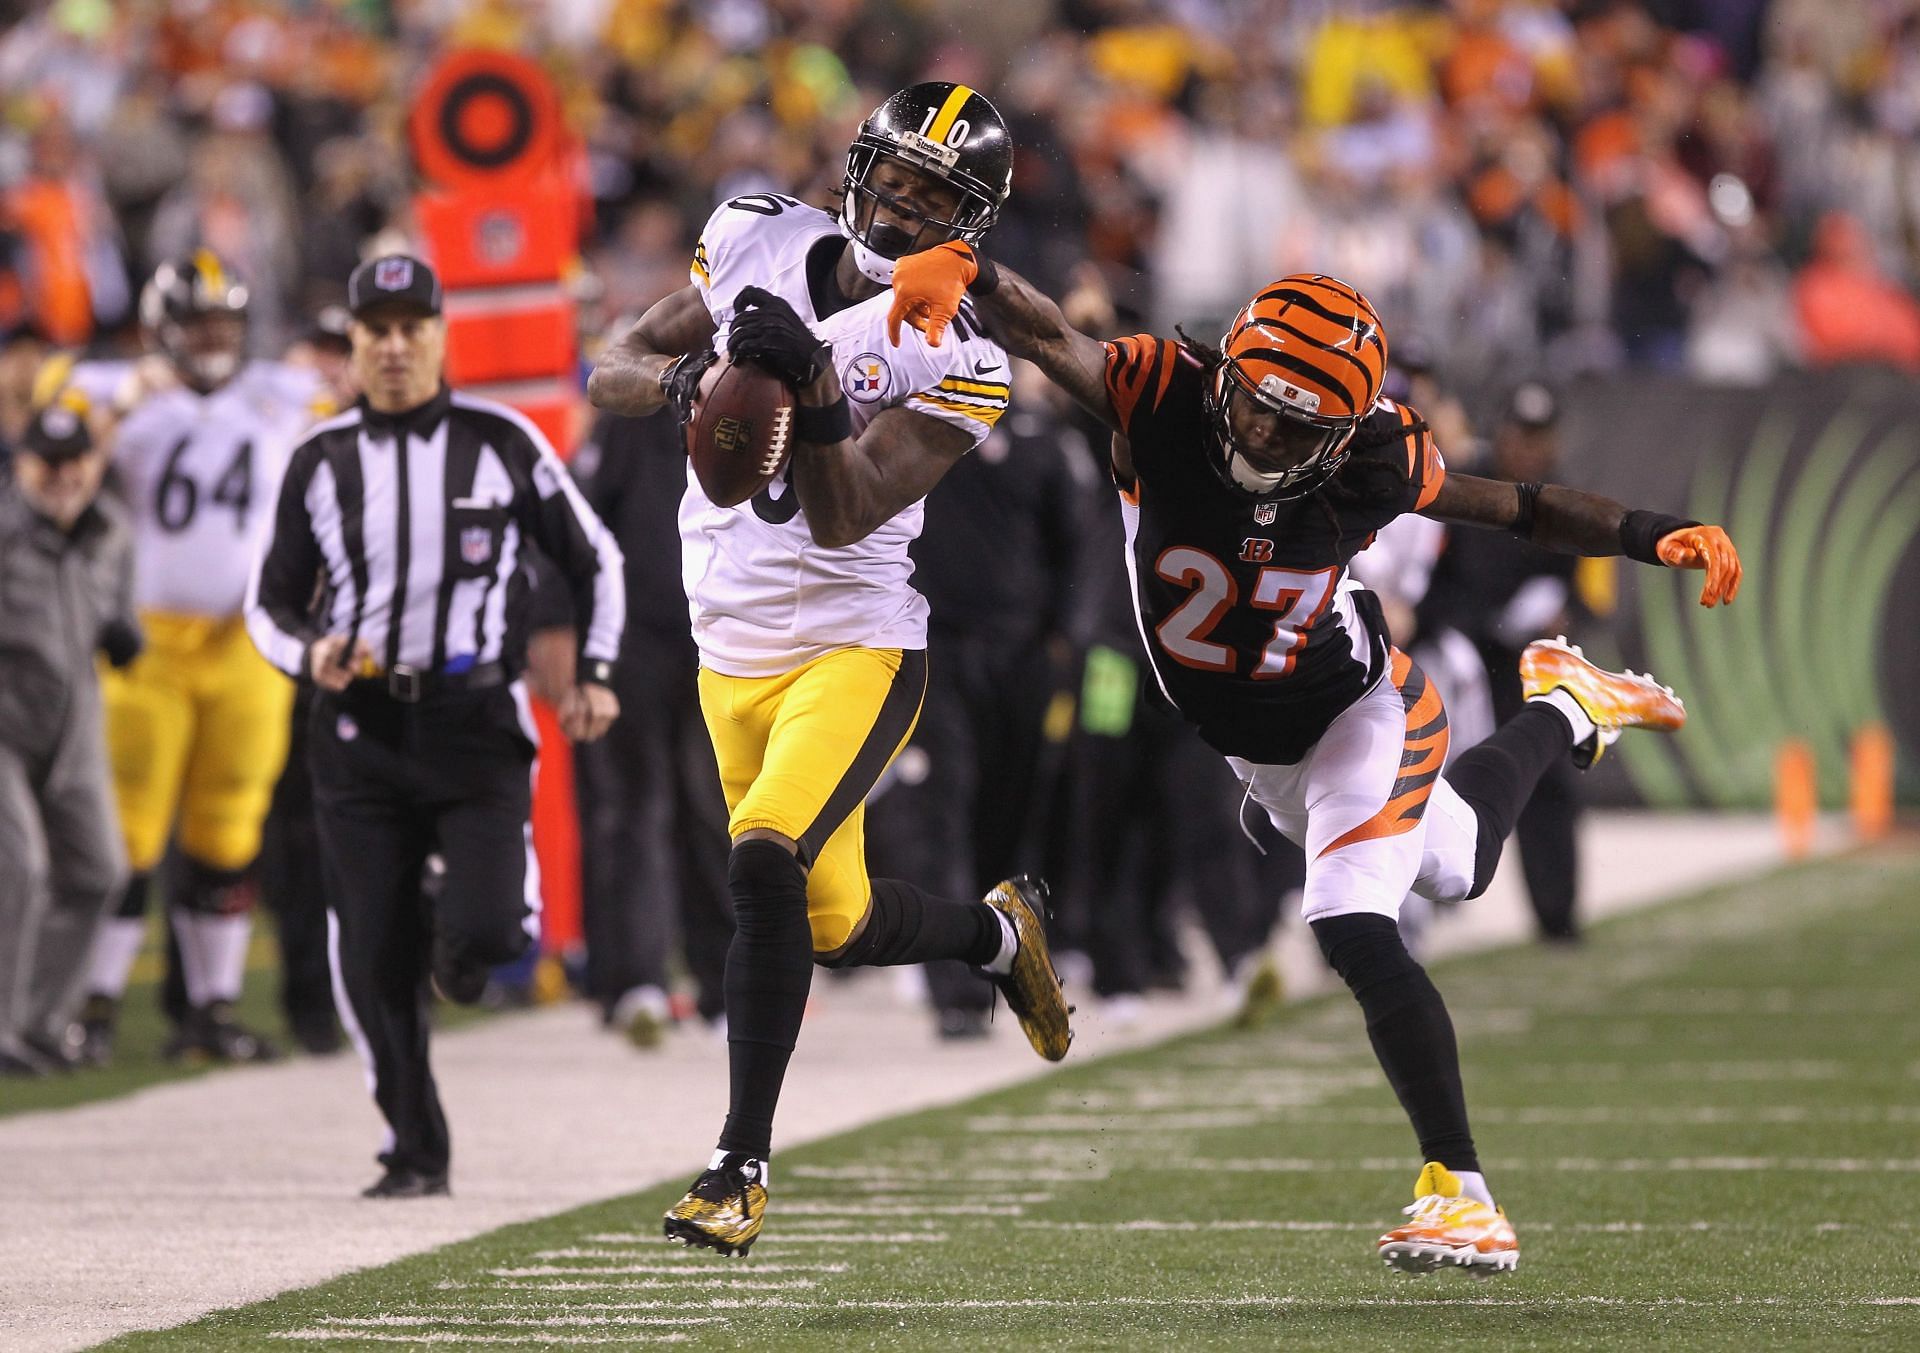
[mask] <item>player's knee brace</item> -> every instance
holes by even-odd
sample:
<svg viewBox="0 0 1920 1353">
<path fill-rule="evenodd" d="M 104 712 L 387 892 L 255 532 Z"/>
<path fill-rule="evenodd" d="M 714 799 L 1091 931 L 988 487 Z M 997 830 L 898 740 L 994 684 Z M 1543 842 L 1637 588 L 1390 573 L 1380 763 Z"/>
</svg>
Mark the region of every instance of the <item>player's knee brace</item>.
<svg viewBox="0 0 1920 1353">
<path fill-rule="evenodd" d="M 185 856 L 176 856 L 169 883 L 168 896 L 171 905 L 194 914 L 212 916 L 234 916 L 247 914 L 254 909 L 257 899 L 257 889 L 245 870 L 218 869 Z"/>
<path fill-rule="evenodd" d="M 998 951 L 1001 932 L 990 908 L 979 902 L 956 902 L 932 896 L 915 886 L 899 880 L 877 878 L 872 880 L 869 906 L 862 930 L 849 943 L 829 954 L 816 954 L 814 962 L 828 969 L 908 964 L 956 958 L 978 967 L 990 961 Z"/>
<path fill-rule="evenodd" d="M 832 969 L 890 965 L 904 961 L 901 956 L 921 927 L 924 895 L 916 888 L 884 879 L 873 879 L 869 907 L 862 927 L 856 936 L 838 950 L 827 954 L 815 953 L 814 961 L 817 965 Z"/>
<path fill-rule="evenodd" d="M 736 931 L 743 938 L 751 940 L 789 933 L 796 916 L 805 924 L 807 875 L 795 856 L 779 842 L 757 838 L 738 842 L 730 852 L 728 866 L 729 889 L 734 903 Z"/>
</svg>

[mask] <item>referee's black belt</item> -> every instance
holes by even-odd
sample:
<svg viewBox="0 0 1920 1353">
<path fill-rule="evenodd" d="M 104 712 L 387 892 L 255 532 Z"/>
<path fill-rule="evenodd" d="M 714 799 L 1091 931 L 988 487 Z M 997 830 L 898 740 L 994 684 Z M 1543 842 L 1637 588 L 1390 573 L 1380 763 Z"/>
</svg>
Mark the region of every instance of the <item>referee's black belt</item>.
<svg viewBox="0 0 1920 1353">
<path fill-rule="evenodd" d="M 406 664 L 397 664 L 382 676 L 358 679 L 350 684 L 353 690 L 383 695 L 399 703 L 414 704 L 435 695 L 477 691 L 505 684 L 511 677 L 504 664 L 494 661 L 452 672 L 423 670 Z"/>
</svg>

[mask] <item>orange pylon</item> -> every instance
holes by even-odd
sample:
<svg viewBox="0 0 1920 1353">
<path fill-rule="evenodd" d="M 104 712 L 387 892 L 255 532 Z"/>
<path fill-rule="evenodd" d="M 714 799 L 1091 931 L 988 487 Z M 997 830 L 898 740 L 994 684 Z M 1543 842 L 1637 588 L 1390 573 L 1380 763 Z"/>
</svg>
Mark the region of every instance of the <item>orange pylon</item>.
<svg viewBox="0 0 1920 1353">
<path fill-rule="evenodd" d="M 1787 739 L 1780 744 L 1775 759 L 1775 800 L 1776 814 L 1787 856 L 1796 859 L 1805 856 L 1811 849 L 1818 805 L 1816 761 L 1810 744 L 1800 739 Z"/>
<path fill-rule="evenodd" d="M 1870 723 L 1856 731 L 1851 747 L 1850 784 L 1850 805 L 1855 831 L 1862 840 L 1874 840 L 1885 836 L 1892 827 L 1895 777 L 1895 752 L 1892 734 L 1883 723 Z"/>
</svg>

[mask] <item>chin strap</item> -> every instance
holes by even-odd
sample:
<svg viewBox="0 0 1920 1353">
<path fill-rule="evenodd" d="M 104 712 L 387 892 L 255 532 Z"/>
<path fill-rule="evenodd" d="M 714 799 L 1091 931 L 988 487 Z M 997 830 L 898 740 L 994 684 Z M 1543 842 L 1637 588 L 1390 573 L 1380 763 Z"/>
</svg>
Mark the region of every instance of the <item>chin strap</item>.
<svg viewBox="0 0 1920 1353">
<path fill-rule="evenodd" d="M 843 208 L 836 221 L 842 233 L 850 242 L 857 269 L 868 279 L 882 286 L 891 286 L 896 261 L 873 251 L 855 232 Z"/>
</svg>

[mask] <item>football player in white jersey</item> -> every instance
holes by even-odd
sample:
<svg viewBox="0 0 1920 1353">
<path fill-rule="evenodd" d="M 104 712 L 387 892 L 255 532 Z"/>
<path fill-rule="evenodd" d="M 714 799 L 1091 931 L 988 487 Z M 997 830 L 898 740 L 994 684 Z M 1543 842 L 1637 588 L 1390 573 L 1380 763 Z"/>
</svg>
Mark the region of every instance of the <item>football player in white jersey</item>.
<svg viewBox="0 0 1920 1353">
<path fill-rule="evenodd" d="M 133 878 L 96 942 L 80 1051 L 92 1062 L 110 1059 L 117 1006 L 142 939 L 149 880 L 167 858 L 164 886 L 190 1010 L 165 1050 L 172 1058 L 251 1061 L 274 1056 L 272 1045 L 235 1021 L 232 1008 L 242 989 L 255 889 L 247 873 L 259 851 L 263 819 L 286 754 L 294 689 L 257 655 L 245 632 L 242 604 L 257 537 L 270 518 L 288 456 L 327 402 L 317 374 L 301 367 L 247 359 L 246 289 L 209 250 L 160 265 L 141 295 L 142 328 L 157 352 L 132 368 L 80 366 L 72 379 L 83 387 L 104 387 L 120 414 L 113 458 L 135 527 L 136 597 L 149 645 L 135 664 L 103 677 L 116 799 Z"/>
<path fill-rule="evenodd" d="M 672 402 L 684 420 L 715 347 L 777 375 L 797 395 L 796 450 L 785 472 L 754 500 L 729 509 L 713 505 L 690 473 L 680 515 L 685 580 L 700 657 L 699 689 L 730 812 L 730 885 L 737 923 L 725 975 L 731 1074 L 730 1111 L 709 1168 L 665 1217 L 668 1237 L 728 1253 L 745 1253 L 762 1227 L 774 1108 L 807 998 L 812 963 L 836 967 L 964 958 L 992 976 L 1037 1052 L 1056 1061 L 1068 1050 L 1068 1013 L 1045 945 L 1043 885 L 1022 877 L 997 884 L 980 903 L 935 899 L 909 883 L 867 877 L 861 802 L 912 731 L 925 690 L 926 601 L 911 587 L 908 547 L 921 528 L 922 500 L 952 464 L 979 445 L 1008 404 L 1006 354 L 964 313 L 954 347 L 887 343 L 888 284 L 895 259 L 952 239 L 978 240 L 991 226 L 1010 188 L 1013 149 L 997 110 L 968 86 L 931 82 L 897 92 L 864 121 L 850 149 L 839 208 L 831 213 L 770 193 L 724 203 L 704 227 L 686 288 L 657 303 L 601 361 L 588 387 L 595 405 L 635 416 Z"/>
</svg>

